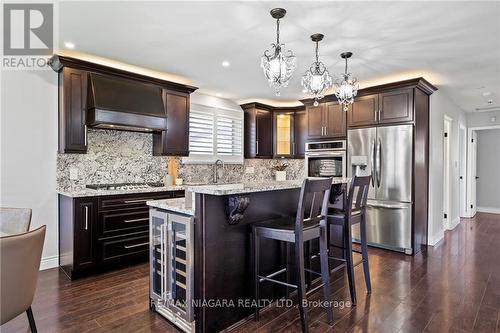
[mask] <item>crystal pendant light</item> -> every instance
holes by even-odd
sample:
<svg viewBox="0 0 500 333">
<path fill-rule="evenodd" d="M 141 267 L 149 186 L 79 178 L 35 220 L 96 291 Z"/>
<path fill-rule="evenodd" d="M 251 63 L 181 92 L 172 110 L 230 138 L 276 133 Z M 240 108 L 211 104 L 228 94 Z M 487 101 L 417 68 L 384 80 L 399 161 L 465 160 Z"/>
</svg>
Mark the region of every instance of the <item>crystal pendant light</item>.
<svg viewBox="0 0 500 333">
<path fill-rule="evenodd" d="M 302 85 L 307 92 L 308 93 L 313 95 L 315 99 L 314 104 L 316 107 L 318 104 L 318 100 L 324 97 L 324 93 L 327 89 L 331 87 L 333 83 L 328 71 L 323 63 L 319 61 L 318 52 L 318 43 L 323 39 L 324 35 L 319 33 L 311 35 L 311 40 L 316 43 L 315 56 L 315 62 L 311 66 L 306 72 L 301 81 Z"/>
<path fill-rule="evenodd" d="M 349 105 L 353 103 L 359 87 L 358 80 L 349 73 L 348 72 L 348 58 L 352 57 L 352 52 L 345 52 L 340 55 L 345 61 L 345 71 L 340 79 L 336 80 L 335 85 L 335 94 L 338 100 L 343 106 L 344 111 L 348 111 Z"/>
<path fill-rule="evenodd" d="M 274 8 L 270 13 L 273 18 L 277 20 L 276 23 L 277 28 L 276 30 L 277 38 L 276 43 L 271 44 L 272 50 L 266 50 L 261 58 L 261 66 L 268 81 L 270 87 L 274 89 L 277 96 L 280 96 L 280 88 L 285 87 L 288 85 L 290 78 L 296 67 L 296 58 L 291 50 L 283 51 L 284 44 L 280 44 L 280 28 L 279 30 L 280 19 L 284 17 L 286 13 L 286 10 L 282 8 Z"/>
</svg>

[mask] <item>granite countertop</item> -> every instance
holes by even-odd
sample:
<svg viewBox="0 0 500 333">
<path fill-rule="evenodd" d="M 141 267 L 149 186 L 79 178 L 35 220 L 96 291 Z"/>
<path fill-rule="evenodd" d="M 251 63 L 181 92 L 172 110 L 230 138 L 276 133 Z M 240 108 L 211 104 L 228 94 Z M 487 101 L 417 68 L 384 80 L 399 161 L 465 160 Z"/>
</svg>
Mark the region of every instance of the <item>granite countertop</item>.
<svg viewBox="0 0 500 333">
<path fill-rule="evenodd" d="M 274 181 L 246 183 L 222 184 L 207 185 L 195 186 L 187 186 L 186 190 L 191 192 L 204 194 L 217 195 L 230 195 L 248 193 L 282 190 L 300 188 L 302 184 L 303 180 L 295 180 L 293 181 L 282 181 L 280 182 Z M 332 184 L 344 184 L 349 182 L 350 178 L 334 178 Z"/>
<path fill-rule="evenodd" d="M 185 190 L 186 186 L 182 185 L 182 186 L 171 185 L 173 186 L 151 187 L 142 189 L 124 190 L 97 190 L 86 188 L 64 189 L 56 189 L 57 193 L 66 196 L 75 198 L 80 197 L 102 196 L 113 195 L 133 194 L 138 193 L 165 192 L 163 191 L 178 191 Z"/>
<path fill-rule="evenodd" d="M 185 204 L 185 198 L 174 198 L 176 199 L 171 199 L 155 200 L 147 201 L 146 204 L 151 207 L 158 208 L 164 210 L 176 212 L 192 216 L 196 213 L 194 212 L 194 208 L 187 208 Z"/>
</svg>

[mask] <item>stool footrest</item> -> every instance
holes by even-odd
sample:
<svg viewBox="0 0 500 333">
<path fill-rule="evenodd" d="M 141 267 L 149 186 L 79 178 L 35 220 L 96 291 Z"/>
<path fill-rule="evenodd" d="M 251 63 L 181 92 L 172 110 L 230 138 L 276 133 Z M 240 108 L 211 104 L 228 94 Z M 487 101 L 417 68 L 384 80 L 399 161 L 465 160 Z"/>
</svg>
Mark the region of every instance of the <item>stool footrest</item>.
<svg viewBox="0 0 500 333">
<path fill-rule="evenodd" d="M 315 274 L 319 276 L 321 276 L 321 273 L 315 271 L 307 268 L 304 268 L 305 271 L 308 272 Z"/>
<path fill-rule="evenodd" d="M 299 286 L 291 284 L 274 279 L 264 276 L 257 275 L 258 279 L 259 277 L 259 282 L 267 281 L 279 284 L 285 286 L 296 288 Z"/>
</svg>

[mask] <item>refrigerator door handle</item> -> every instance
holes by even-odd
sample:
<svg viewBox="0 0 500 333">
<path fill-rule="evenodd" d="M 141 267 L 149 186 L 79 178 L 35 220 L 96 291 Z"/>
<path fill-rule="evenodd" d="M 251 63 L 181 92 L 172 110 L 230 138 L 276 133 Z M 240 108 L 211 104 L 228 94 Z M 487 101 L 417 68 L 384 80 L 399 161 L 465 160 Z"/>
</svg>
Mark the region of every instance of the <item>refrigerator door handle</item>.
<svg viewBox="0 0 500 333">
<path fill-rule="evenodd" d="M 367 206 L 374 207 L 390 209 L 404 209 L 409 208 L 408 205 L 389 204 L 372 203 L 367 203 Z"/>
<path fill-rule="evenodd" d="M 375 182 L 376 166 L 376 162 L 375 155 L 376 157 L 375 146 L 376 146 L 375 139 L 372 142 L 371 148 L 372 164 L 372 175 L 371 179 L 372 187 L 375 187 Z"/>
<path fill-rule="evenodd" d="M 376 171 L 377 183 L 377 187 L 380 188 L 381 174 L 380 172 L 381 168 L 381 151 L 382 147 L 381 146 L 381 141 L 379 137 L 376 151 Z"/>
</svg>

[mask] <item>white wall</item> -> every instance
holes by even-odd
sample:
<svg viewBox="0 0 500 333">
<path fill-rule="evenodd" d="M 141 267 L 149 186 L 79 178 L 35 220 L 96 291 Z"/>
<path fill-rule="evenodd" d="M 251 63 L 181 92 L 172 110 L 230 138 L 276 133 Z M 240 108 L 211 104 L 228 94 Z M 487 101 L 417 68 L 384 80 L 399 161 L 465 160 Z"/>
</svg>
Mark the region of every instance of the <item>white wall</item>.
<svg viewBox="0 0 500 333">
<path fill-rule="evenodd" d="M 477 184 L 477 210 L 480 211 L 500 213 L 500 178 L 498 175 L 498 170 L 500 170 L 500 129 L 493 129 L 489 130 L 481 130 L 477 131 L 477 175 L 479 177 Z"/>
<path fill-rule="evenodd" d="M 471 112 L 467 113 L 467 126 L 470 127 L 491 126 L 500 125 L 500 111 L 493 111 L 489 112 Z M 493 117 L 497 118 L 496 119 L 493 123 L 490 119 Z"/>
<path fill-rule="evenodd" d="M 450 100 L 441 89 L 431 95 L 430 106 L 430 126 L 429 179 L 429 218 L 428 239 L 430 246 L 436 243 L 444 236 L 443 217 L 443 140 L 444 118 L 445 115 L 453 119 L 451 126 L 452 129 L 449 135 L 451 145 L 450 158 L 450 194 L 451 192 L 450 205 L 451 209 L 449 219 L 451 226 L 458 224 L 460 215 L 459 202 L 460 198 L 459 193 L 459 124 L 466 125 L 466 116 L 464 111 Z"/>
<path fill-rule="evenodd" d="M 10 207 L 28 207 L 33 209 L 31 229 L 47 224 L 46 236 L 42 258 L 42 268 L 55 267 L 58 263 L 58 224 L 56 184 L 56 159 L 58 131 L 57 126 L 57 74 L 51 70 L 37 71 L 1 71 L 0 145 L 1 149 L 0 160 L 1 187 L 0 205 Z"/>
</svg>

